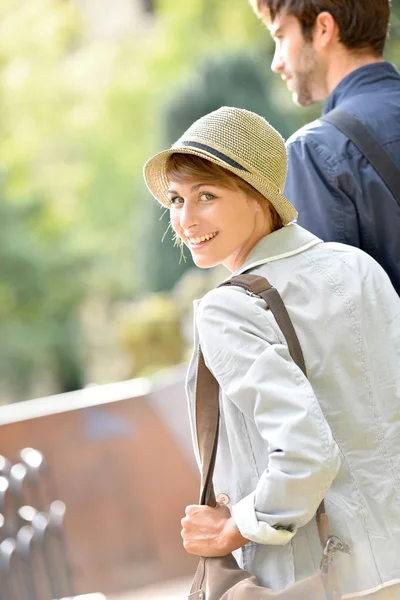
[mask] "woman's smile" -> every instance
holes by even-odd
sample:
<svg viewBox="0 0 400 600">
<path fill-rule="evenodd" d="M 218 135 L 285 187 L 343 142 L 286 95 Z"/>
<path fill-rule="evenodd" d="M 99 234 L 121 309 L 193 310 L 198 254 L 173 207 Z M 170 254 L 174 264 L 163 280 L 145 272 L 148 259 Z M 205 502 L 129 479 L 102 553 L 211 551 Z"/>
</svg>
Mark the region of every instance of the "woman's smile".
<svg viewBox="0 0 400 600">
<path fill-rule="evenodd" d="M 194 249 L 198 249 L 203 247 L 213 240 L 218 234 L 218 231 L 214 232 L 201 235 L 193 236 L 186 236 L 187 241 L 190 248 Z"/>
</svg>

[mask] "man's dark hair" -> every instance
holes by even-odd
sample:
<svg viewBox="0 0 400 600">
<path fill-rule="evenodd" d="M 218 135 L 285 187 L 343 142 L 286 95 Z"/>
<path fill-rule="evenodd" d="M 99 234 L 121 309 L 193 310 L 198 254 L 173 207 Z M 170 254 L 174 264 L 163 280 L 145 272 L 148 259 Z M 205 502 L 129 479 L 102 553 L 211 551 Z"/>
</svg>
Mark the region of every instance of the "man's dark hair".
<svg viewBox="0 0 400 600">
<path fill-rule="evenodd" d="M 322 12 L 329 12 L 333 17 L 338 25 L 340 36 L 340 40 L 349 50 L 370 50 L 377 56 L 382 56 L 389 29 L 390 9 L 390 0 L 249 0 L 258 15 L 269 22 L 273 22 L 278 14 L 282 12 L 295 16 L 300 22 L 304 38 L 311 42 L 313 30 L 318 14 Z"/>
</svg>

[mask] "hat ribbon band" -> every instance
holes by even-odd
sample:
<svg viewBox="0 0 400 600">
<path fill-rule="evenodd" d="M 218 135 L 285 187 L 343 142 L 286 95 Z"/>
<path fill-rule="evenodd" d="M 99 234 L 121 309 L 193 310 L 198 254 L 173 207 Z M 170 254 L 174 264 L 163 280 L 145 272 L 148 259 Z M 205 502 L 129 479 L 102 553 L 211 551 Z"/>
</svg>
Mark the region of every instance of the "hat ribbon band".
<svg viewBox="0 0 400 600">
<path fill-rule="evenodd" d="M 181 141 L 179 145 L 192 147 L 200 149 L 205 151 L 226 163 L 227 164 L 239 170 L 250 172 L 250 171 L 228 156 L 221 152 L 205 144 L 199 142 L 193 141 Z"/>
</svg>

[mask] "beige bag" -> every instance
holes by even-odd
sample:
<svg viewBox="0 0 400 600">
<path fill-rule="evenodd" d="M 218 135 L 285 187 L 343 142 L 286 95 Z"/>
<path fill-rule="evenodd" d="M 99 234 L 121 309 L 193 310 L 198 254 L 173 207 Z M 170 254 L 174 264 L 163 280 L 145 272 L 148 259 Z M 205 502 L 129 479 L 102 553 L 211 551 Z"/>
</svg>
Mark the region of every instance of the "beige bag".
<svg viewBox="0 0 400 600">
<path fill-rule="evenodd" d="M 330 535 L 323 500 L 316 514 L 318 530 L 322 548 L 321 569 L 319 573 L 297 582 L 281 591 L 275 591 L 258 585 L 256 577 L 249 572 L 240 568 L 232 555 L 215 558 L 201 558 L 195 576 L 188 600 L 341 600 L 341 596 L 332 561 L 336 552 L 349 552 L 349 548 L 338 537 Z M 196 387 L 196 425 L 199 449 L 202 466 L 200 504 L 214 507 L 216 503 L 212 480 L 217 449 L 219 417 L 219 388 L 218 383 L 205 364 L 200 348 L 199 353 Z M 306 375 L 306 370 L 301 347 L 289 316 L 280 295 L 265 278 L 252 275 L 242 275 L 233 278 L 223 284 L 243 287 L 249 293 L 263 298 L 272 312 L 286 340 L 292 358 Z M 393 600 L 400 598 L 400 586 L 391 587 L 364 594 L 346 595 L 346 599 L 350 600 L 360 596 L 369 600 Z"/>
</svg>

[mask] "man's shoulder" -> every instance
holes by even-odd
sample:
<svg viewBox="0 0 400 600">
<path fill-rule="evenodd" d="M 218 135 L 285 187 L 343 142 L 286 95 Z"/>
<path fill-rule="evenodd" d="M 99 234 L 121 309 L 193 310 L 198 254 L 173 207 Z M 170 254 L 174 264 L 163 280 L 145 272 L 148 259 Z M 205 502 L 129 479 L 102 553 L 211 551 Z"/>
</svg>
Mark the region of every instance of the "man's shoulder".
<svg viewBox="0 0 400 600">
<path fill-rule="evenodd" d="M 290 146 L 294 144 L 300 144 L 309 143 L 318 145 L 324 143 L 324 133 L 330 125 L 319 118 L 316 119 L 306 124 L 299 129 L 290 136 L 286 142 L 286 146 Z"/>
<path fill-rule="evenodd" d="M 329 123 L 319 118 L 302 127 L 287 139 L 286 146 L 289 156 L 289 160 L 293 160 L 297 154 L 301 161 L 321 162 L 330 166 L 334 171 L 338 163 L 342 162 L 344 157 L 343 149 L 347 139 L 338 129 Z"/>
<path fill-rule="evenodd" d="M 353 114 L 368 127 L 382 144 L 400 138 L 400 105 L 397 99 L 399 95 L 393 94 L 393 90 L 386 94 L 384 89 L 362 94 L 362 102 L 359 96 L 354 96 L 340 102 L 338 108 Z M 287 148 L 293 151 L 299 150 L 303 147 L 313 148 L 321 153 L 326 149 L 329 156 L 340 158 L 345 150 L 344 146 L 349 139 L 340 130 L 330 123 L 323 120 L 323 116 L 306 124 L 290 136 L 286 142 Z M 353 150 L 358 154 L 358 149 L 354 147 Z M 400 84 L 398 92 L 400 94 Z"/>
</svg>

